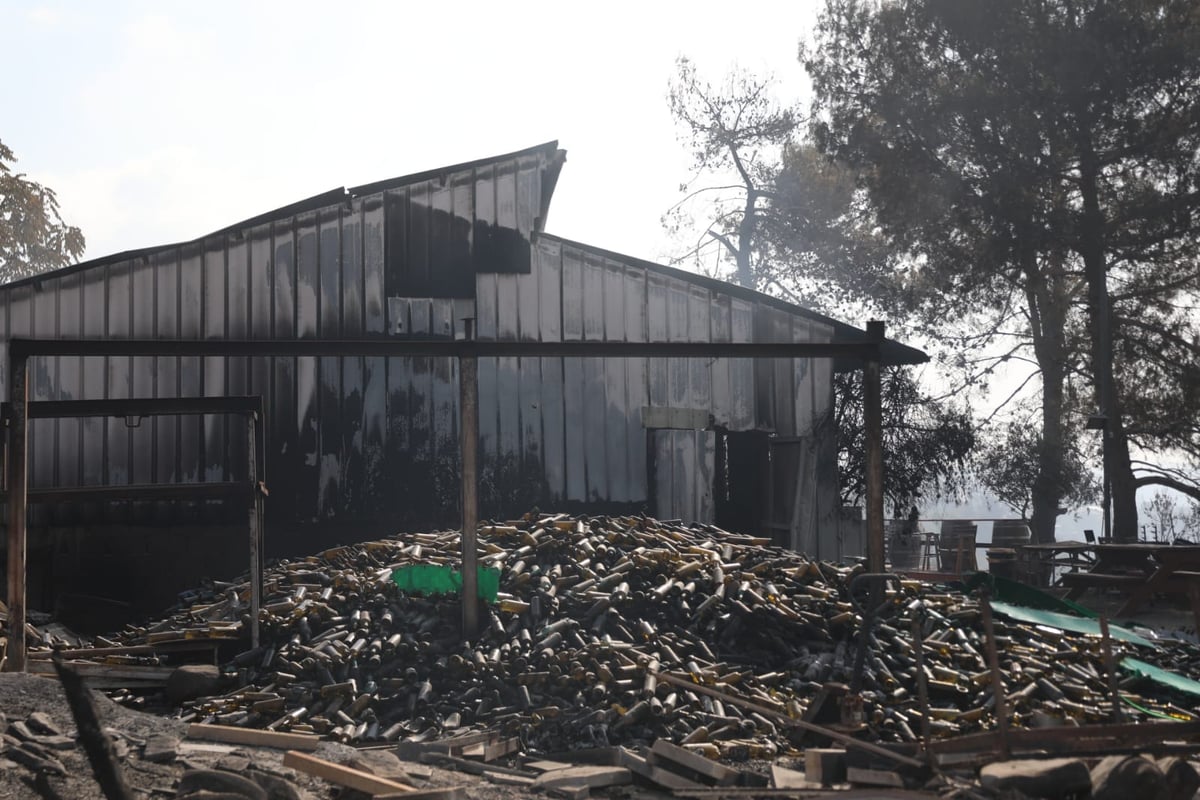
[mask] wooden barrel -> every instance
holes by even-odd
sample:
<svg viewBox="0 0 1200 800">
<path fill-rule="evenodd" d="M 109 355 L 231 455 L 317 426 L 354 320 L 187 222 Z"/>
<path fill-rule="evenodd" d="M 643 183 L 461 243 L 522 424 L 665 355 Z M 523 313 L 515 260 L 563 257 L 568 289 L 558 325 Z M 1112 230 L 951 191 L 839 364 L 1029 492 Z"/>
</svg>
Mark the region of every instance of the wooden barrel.
<svg viewBox="0 0 1200 800">
<path fill-rule="evenodd" d="M 1015 579 L 1017 565 L 1016 550 L 1009 548 L 1001 548 L 993 547 L 986 550 L 988 571 L 994 575 L 1010 579 Z"/>
<path fill-rule="evenodd" d="M 1031 530 L 1027 520 L 997 520 L 993 524 L 991 543 L 992 547 L 1015 549 L 1030 542 L 1031 536 Z"/>
<path fill-rule="evenodd" d="M 976 559 L 975 549 L 977 526 L 971 520 L 943 520 L 939 540 L 939 559 L 942 572 L 966 572 L 978 570 Z"/>
</svg>

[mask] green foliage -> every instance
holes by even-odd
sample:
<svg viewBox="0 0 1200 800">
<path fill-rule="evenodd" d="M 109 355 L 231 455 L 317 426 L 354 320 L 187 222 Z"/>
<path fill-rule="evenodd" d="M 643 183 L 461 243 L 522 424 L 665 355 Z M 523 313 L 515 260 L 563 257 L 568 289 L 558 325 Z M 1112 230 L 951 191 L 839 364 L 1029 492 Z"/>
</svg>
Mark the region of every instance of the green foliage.
<svg viewBox="0 0 1200 800">
<path fill-rule="evenodd" d="M 916 502 L 915 498 L 956 496 L 966 487 L 970 471 L 970 455 L 975 444 L 975 435 L 968 408 L 935 401 L 922 391 L 914 378 L 910 367 L 884 368 L 881 377 L 885 471 L 884 478 L 884 495 L 893 507 L 904 510 Z M 866 455 L 862 383 L 860 373 L 836 373 L 835 378 L 835 418 L 839 441 L 840 490 L 844 505 L 858 505 L 865 495 Z"/>
<path fill-rule="evenodd" d="M 23 174 L 14 172 L 11 165 L 17 161 L 12 151 L 0 141 L 0 281 L 11 281 L 66 266 L 79 258 L 84 253 L 85 241 L 79 228 L 65 224 L 61 218 L 55 193 L 50 189 L 30 180 Z"/>
<path fill-rule="evenodd" d="M 1146 448 L 1187 450 L 1197 444 L 1195 420 L 1200 409 L 1197 379 L 1200 277 L 1193 246 L 1200 229 L 1200 8 L 1193 0 L 900 0 L 883 4 L 866 0 L 827 0 L 814 43 L 801 53 L 816 93 L 813 135 L 820 151 L 858 174 L 857 219 L 887 245 L 859 264 L 861 283 L 890 308 L 903 309 L 975 350 L 961 362 L 985 376 L 999 364 L 1028 358 L 1043 377 L 1045 436 L 1038 483 L 1047 492 L 1063 481 L 1040 473 L 1057 466 L 1053 454 L 1073 413 L 1070 382 L 1078 376 L 1102 386 L 1110 362 L 1122 389 L 1107 401 L 1116 486 L 1118 533 L 1129 528 L 1133 483 L 1123 420 L 1131 418 L 1129 441 Z M 1110 285 L 1117 349 L 1109 355 L 1098 319 Z M 1090 345 L 1074 336 L 1087 311 L 1092 320 Z"/>
<path fill-rule="evenodd" d="M 983 442 L 975 457 L 975 473 L 980 484 L 1022 518 L 1027 518 L 1033 502 L 1033 488 L 1038 479 L 1040 455 L 1043 447 L 1043 440 L 1039 430 L 1026 424 L 1013 422 L 1006 425 Z M 1097 500 L 1101 491 L 1096 477 L 1087 465 L 1086 454 L 1071 446 L 1063 455 L 1063 468 L 1057 477 L 1056 494 L 1064 504 L 1070 507 L 1079 507 Z"/>
</svg>

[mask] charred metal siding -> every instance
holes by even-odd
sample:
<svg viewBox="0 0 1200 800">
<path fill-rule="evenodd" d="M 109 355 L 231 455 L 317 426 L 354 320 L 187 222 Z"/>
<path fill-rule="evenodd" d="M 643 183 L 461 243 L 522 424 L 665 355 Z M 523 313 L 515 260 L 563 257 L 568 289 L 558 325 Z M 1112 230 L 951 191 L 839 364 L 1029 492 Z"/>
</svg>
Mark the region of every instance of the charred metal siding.
<svg viewBox="0 0 1200 800">
<path fill-rule="evenodd" d="M 434 172 L 417 180 L 332 194 L 322 206 L 224 231 L 202 240 L 112 259 L 0 289 L 0 332 L 4 337 L 185 338 L 277 339 L 453 336 L 456 292 L 463 292 L 463 273 L 470 270 L 460 307 L 470 308 L 475 270 L 529 272 L 529 239 L 544 210 L 542 180 L 557 149 L 545 147 L 455 171 Z M 263 394 L 268 408 L 268 516 L 276 524 L 317 522 L 330 519 L 382 520 L 385 531 L 402 525 L 453 522 L 458 514 L 457 376 L 451 362 L 431 359 L 329 358 L 51 358 L 35 363 L 30 395 L 33 400 L 239 394 Z M 35 420 L 30 435 L 32 487 L 228 480 L 244 477 L 245 449 L 243 431 L 219 417 L 201 418 L 158 418 L 129 429 L 122 420 Z M 94 518 L 97 508 L 55 508 L 58 522 Z M 387 299 L 401 289 L 426 292 L 424 298 Z M 102 517 L 128 513 L 105 508 Z"/>
<path fill-rule="evenodd" d="M 818 438 L 832 414 L 831 362 L 820 358 L 754 362 L 743 359 L 508 359 L 481 359 L 479 370 L 481 407 L 480 440 L 484 492 L 558 505 L 646 504 L 655 479 L 660 514 L 712 521 L 712 442 L 678 431 L 656 441 L 650 441 L 641 415 L 645 408 L 701 410 L 711 418 L 707 427 L 731 431 L 765 430 L 785 436 Z M 669 341 L 673 342 L 832 341 L 833 328 L 777 308 L 698 285 L 650 264 L 541 234 L 535 243 L 532 271 L 527 275 L 480 274 L 476 291 L 479 338 L 542 341 Z M 835 513 L 836 487 L 825 482 L 818 517 Z M 656 460 L 657 475 L 648 474 L 647 452 L 656 447 L 664 449 Z M 663 503 L 663 490 L 669 487 L 671 501 Z"/>
<path fill-rule="evenodd" d="M 510 156 L 319 197 L 193 242 L 115 257 L 0 289 L 0 335 L 11 337 L 292 339 L 455 336 L 472 315 L 480 338 L 505 340 L 724 342 L 833 340 L 835 328 L 772 300 L 655 265 L 539 233 L 561 155 L 552 145 Z M 531 507 L 641 511 L 652 500 L 663 515 L 712 522 L 716 432 L 762 431 L 813 440 L 807 490 L 822 495 L 809 509 L 817 522 L 836 513 L 831 440 L 822 429 L 833 409 L 829 360 L 498 358 L 479 363 L 482 515 L 514 515 Z M 459 513 L 458 374 L 451 360 L 425 358 L 54 358 L 34 363 L 32 400 L 262 394 L 267 406 L 268 521 L 275 534 L 326 525 L 348 540 L 407 527 L 456 523 Z M 244 477 L 245 441 L 239 425 L 215 418 L 156 418 L 128 428 L 122 420 L 34 420 L 31 433 L 31 486 L 230 480 Z M 45 522 L 170 521 L 195 509 L 150 506 L 126 509 L 77 507 L 38 510 Z M 676 411 L 703 424 L 648 430 L 642 415 L 645 408 Z"/>
</svg>

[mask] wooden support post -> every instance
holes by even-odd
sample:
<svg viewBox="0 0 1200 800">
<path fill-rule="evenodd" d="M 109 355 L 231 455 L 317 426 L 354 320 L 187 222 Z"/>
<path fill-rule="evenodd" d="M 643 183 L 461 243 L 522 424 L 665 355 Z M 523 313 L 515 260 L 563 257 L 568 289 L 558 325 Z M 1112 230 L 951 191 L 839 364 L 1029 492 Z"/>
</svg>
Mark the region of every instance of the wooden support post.
<svg viewBox="0 0 1200 800">
<path fill-rule="evenodd" d="M 1107 616 L 1101 615 L 1098 621 L 1100 629 L 1102 653 L 1106 674 L 1111 704 L 1111 718 L 1113 723 L 1122 723 L 1122 716 L 1117 669 L 1112 650 L 1112 641 Z"/>
<path fill-rule="evenodd" d="M 26 626 L 26 580 L 27 546 L 26 515 L 27 481 L 28 359 L 10 353 L 9 376 L 9 399 L 11 411 L 9 422 L 6 473 L 7 477 L 6 498 L 8 518 L 7 543 L 7 612 L 8 634 L 6 669 L 11 672 L 24 672 L 26 668 L 27 647 Z"/>
<path fill-rule="evenodd" d="M 878 350 L 863 363 L 864 419 L 866 446 L 866 469 L 867 573 L 884 573 L 885 567 L 882 411 L 880 365 L 880 354 Z M 881 345 L 884 339 L 884 322 L 872 319 L 867 325 L 867 335 L 870 342 Z"/>
<path fill-rule="evenodd" d="M 260 645 L 260 616 L 262 592 L 261 514 L 260 516 L 261 503 L 258 480 L 257 453 L 256 415 L 251 413 L 246 415 L 248 458 L 248 479 L 250 483 L 249 514 L 249 558 L 251 645 L 255 649 Z"/>
<path fill-rule="evenodd" d="M 468 641 L 473 640 L 478 633 L 478 582 L 477 569 L 478 475 L 477 471 L 478 443 L 478 360 L 473 354 L 459 357 L 460 419 L 462 475 L 462 592 L 463 638 Z M 473 318 L 464 320 L 467 341 L 474 339 Z"/>
<path fill-rule="evenodd" d="M 1009 738 L 1009 725 L 1004 684 L 999 665 L 990 601 L 990 592 L 986 586 L 981 589 L 980 600 L 980 607 L 985 636 L 986 655 L 991 676 L 994 701 L 994 710 L 997 720 L 997 726 L 1002 756 L 1006 759 L 1011 753 L 1011 746 Z"/>
<path fill-rule="evenodd" d="M 923 638 L 921 621 L 914 615 L 911 625 L 911 639 L 914 649 L 914 653 L 918 686 L 919 709 L 921 713 L 920 723 L 922 748 L 928 755 L 931 739 L 930 706 L 929 702 L 927 678 L 924 667 Z"/>
</svg>

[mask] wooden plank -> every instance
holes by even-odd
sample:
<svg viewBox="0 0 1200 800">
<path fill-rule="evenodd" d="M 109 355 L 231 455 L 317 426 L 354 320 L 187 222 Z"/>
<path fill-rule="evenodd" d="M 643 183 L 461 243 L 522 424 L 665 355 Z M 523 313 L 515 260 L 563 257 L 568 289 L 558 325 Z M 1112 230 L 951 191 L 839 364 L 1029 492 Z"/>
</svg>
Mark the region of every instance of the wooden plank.
<svg viewBox="0 0 1200 800">
<path fill-rule="evenodd" d="M 650 750 L 651 758 L 647 760 L 652 764 L 662 761 L 669 761 L 708 778 L 722 785 L 732 785 L 738 781 L 739 772 L 716 762 L 704 756 L 692 752 L 663 739 L 657 739 Z"/>
<path fill-rule="evenodd" d="M 187 733 L 188 738 L 238 744 L 243 744 L 293 750 L 316 750 L 320 742 L 320 737 L 316 735 L 276 732 L 263 730 L 194 723 L 189 726 Z"/>
<path fill-rule="evenodd" d="M 621 747 L 618 757 L 619 765 L 624 767 L 640 777 L 663 788 L 670 789 L 702 788 L 704 786 L 675 773 L 652 764 L 646 759 Z"/>
<path fill-rule="evenodd" d="M 847 781 L 853 784 L 861 784 L 875 786 L 885 786 L 902 789 L 906 787 L 902 777 L 893 771 L 854 767 L 847 767 L 846 774 Z"/>
<path fill-rule="evenodd" d="M 116 665 L 100 664 L 83 661 L 70 661 L 65 663 L 85 678 L 92 677 L 114 679 L 127 679 L 145 681 L 165 681 L 175 671 L 175 667 L 163 667 L 128 665 Z M 42 660 L 35 662 L 31 661 L 28 666 L 28 671 L 35 674 L 52 675 L 56 674 L 53 664 Z"/>
<path fill-rule="evenodd" d="M 508 755 L 521 749 L 521 741 L 519 737 L 511 737 L 498 742 L 485 744 L 483 750 L 482 757 L 485 762 L 490 762 L 498 758 Z"/>
<path fill-rule="evenodd" d="M 784 789 L 804 789 L 813 788 L 804 772 L 784 768 L 777 765 L 771 765 L 771 779 L 773 788 Z"/>
<path fill-rule="evenodd" d="M 532 785 L 534 789 L 542 788 L 549 789 L 572 786 L 585 786 L 595 789 L 632 783 L 632 775 L 628 769 L 618 766 L 573 766 L 566 769 L 547 772 L 540 775 L 535 779 Z"/>
<path fill-rule="evenodd" d="M 505 767 L 497 765 L 480 763 L 436 752 L 428 752 L 420 755 L 420 762 L 444 766 L 474 775 L 482 775 L 485 771 L 509 775 L 528 777 L 537 777 L 538 773 L 530 771 Z"/>
<path fill-rule="evenodd" d="M 332 783 L 372 795 L 404 793 L 402 797 L 416 790 L 412 787 L 396 781 L 378 777 L 365 772 L 321 759 L 290 749 L 284 754 L 283 765 L 308 775 L 322 779 Z"/>
</svg>

